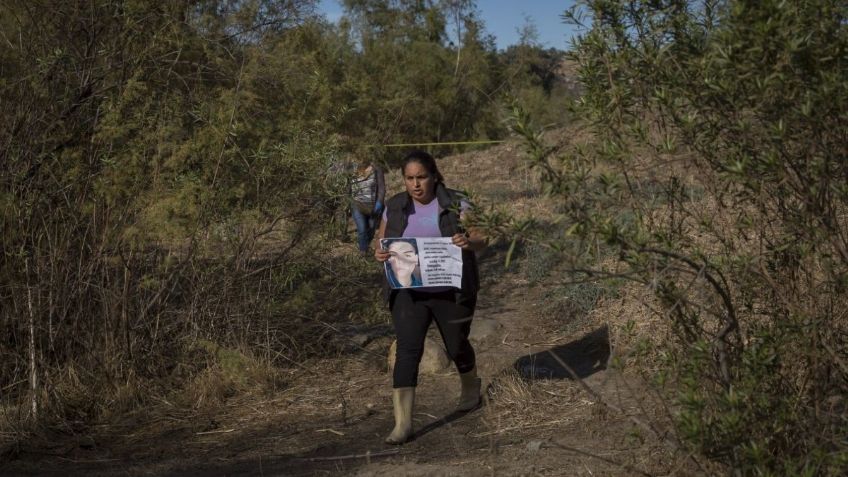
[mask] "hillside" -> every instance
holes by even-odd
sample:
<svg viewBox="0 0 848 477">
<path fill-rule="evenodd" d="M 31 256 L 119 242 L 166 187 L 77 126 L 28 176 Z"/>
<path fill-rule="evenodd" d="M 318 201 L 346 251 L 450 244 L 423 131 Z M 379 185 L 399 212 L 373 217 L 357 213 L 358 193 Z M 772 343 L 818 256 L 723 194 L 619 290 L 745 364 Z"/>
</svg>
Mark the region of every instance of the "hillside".
<svg viewBox="0 0 848 477">
<path fill-rule="evenodd" d="M 476 13 L 483 1 L 348 0 L 338 24 L 314 13 L 318 0 L 170 2 L 0 2 L 0 164 L 0 474 L 47 475 L 363 474 L 848 475 L 848 134 L 848 2 L 828 0 L 797 2 L 657 2 L 606 0 L 579 2 L 559 18 L 580 31 L 567 52 L 541 46 L 528 25 L 521 43 L 500 51 Z M 410 143 L 434 146 L 450 186 L 470 190 L 476 209 L 466 219 L 491 237 L 491 246 L 480 253 L 484 283 L 474 330 L 486 392 L 485 406 L 466 415 L 449 415 L 458 388 L 434 338 L 419 393 L 415 441 L 396 449 L 382 445 L 392 421 L 387 356 L 393 340 L 388 313 L 380 297 L 381 269 L 373 259 L 355 252 L 347 205 L 354 162 L 398 164 Z M 509 142 L 452 156 L 454 145 L 508 138 Z M 389 178 L 390 190 L 401 189 L 396 170 Z"/>
<path fill-rule="evenodd" d="M 486 390 L 485 406 L 466 415 L 450 414 L 458 392 L 458 378 L 450 366 L 421 376 L 415 416 L 416 440 L 399 448 L 387 446 L 381 441 L 391 428 L 390 377 L 386 368 L 386 354 L 393 338 L 386 320 L 368 325 L 340 322 L 327 324 L 334 339 L 346 344 L 338 354 L 315 358 L 289 368 L 275 391 L 237 394 L 212 407 L 189 409 L 163 402 L 143 415 L 125 416 L 123 422 L 106 422 L 85 434 L 44 435 L 42 443 L 22 450 L 8 469 L 24 475 L 109 475 L 119 472 L 124 475 L 422 475 L 645 475 L 680 473 L 693 466 L 666 438 L 664 405 L 635 373 L 611 368 L 611 363 L 625 357 L 636 336 L 650 332 L 650 316 L 639 304 L 639 289 L 622 287 L 609 294 L 600 283 L 568 283 L 569 276 L 547 275 L 540 267 L 551 266 L 525 248 L 511 267 L 503 267 L 507 244 L 495 243 L 481 255 L 484 280 L 472 333 Z M 514 213 L 554 219 L 554 208 L 538 192 L 538 182 L 523 168 L 518 145 L 514 141 L 496 147 L 440 159 L 440 166 L 452 186 L 472 190 L 482 203 L 501 203 Z M 355 246 L 340 242 L 338 252 L 353 256 Z M 629 336 L 623 333 L 629 320 L 639 323 Z M 387 180 L 400 181 L 393 170 Z M 577 381 L 563 363 L 583 379 Z"/>
</svg>

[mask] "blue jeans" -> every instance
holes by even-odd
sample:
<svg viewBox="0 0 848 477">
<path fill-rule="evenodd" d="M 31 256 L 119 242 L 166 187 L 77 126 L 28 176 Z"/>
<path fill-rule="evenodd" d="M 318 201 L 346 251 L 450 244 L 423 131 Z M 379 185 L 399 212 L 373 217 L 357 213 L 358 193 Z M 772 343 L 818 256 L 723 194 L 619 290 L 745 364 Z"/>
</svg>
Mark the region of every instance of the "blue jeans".
<svg viewBox="0 0 848 477">
<path fill-rule="evenodd" d="M 360 252 L 368 252 L 370 242 L 373 238 L 374 234 L 379 223 L 379 215 L 373 214 L 366 214 L 361 211 L 354 204 L 351 208 L 352 212 L 352 217 L 356 225 L 357 231 L 357 241 Z"/>
</svg>

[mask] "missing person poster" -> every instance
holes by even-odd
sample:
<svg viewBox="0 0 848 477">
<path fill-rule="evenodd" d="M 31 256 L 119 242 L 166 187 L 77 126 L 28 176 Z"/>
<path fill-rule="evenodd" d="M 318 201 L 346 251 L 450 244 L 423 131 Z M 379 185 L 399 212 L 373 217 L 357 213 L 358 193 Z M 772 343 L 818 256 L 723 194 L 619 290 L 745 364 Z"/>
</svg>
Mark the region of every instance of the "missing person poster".
<svg viewBox="0 0 848 477">
<path fill-rule="evenodd" d="M 388 281 L 392 288 L 406 288 L 443 286 L 461 288 L 462 276 L 462 252 L 460 248 L 453 244 L 450 237 L 439 238 L 399 238 L 381 239 L 381 246 L 390 253 L 390 258 L 385 262 L 385 270 Z"/>
</svg>

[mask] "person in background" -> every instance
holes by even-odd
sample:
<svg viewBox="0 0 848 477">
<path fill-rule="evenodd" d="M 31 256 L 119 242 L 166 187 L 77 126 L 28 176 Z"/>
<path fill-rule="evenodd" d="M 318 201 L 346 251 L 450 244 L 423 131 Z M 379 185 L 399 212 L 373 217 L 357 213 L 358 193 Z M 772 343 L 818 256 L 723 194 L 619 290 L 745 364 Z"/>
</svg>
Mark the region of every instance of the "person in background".
<svg viewBox="0 0 848 477">
<path fill-rule="evenodd" d="M 424 151 L 414 151 L 406 156 L 400 168 L 406 190 L 389 199 L 377 237 L 375 257 L 381 263 L 390 259 L 392 252 L 379 246 L 379 239 L 402 237 L 451 237 L 452 243 L 462 250 L 463 267 L 461 288 L 447 287 L 425 287 L 394 289 L 384 286 L 397 339 L 395 366 L 393 372 L 393 402 L 395 427 L 385 441 L 389 444 L 403 444 L 413 437 L 412 417 L 419 365 L 423 352 L 427 329 L 434 320 L 442 337 L 448 354 L 460 374 L 461 390 L 457 411 L 467 412 L 476 408 L 481 402 L 481 381 L 477 374 L 475 353 L 468 337 L 476 304 L 479 278 L 475 252 L 483 249 L 487 244 L 486 238 L 476 229 L 465 230 L 461 223 L 462 215 L 469 205 L 461 193 L 446 187 L 433 157 Z"/>
<path fill-rule="evenodd" d="M 383 169 L 369 161 L 358 163 L 351 177 L 351 189 L 352 201 L 351 205 L 352 215 L 357 231 L 357 242 L 359 250 L 362 254 L 367 254 L 369 246 L 380 220 L 383 211 L 386 187 Z"/>
<path fill-rule="evenodd" d="M 350 188 L 350 177 L 352 166 L 348 160 L 336 151 L 328 160 L 324 182 L 325 190 L 330 193 L 323 205 L 328 212 L 329 220 L 327 231 L 328 238 L 344 242 L 349 240 L 348 226 L 349 222 Z M 340 135 L 336 135 L 332 139 L 337 142 L 341 141 Z"/>
</svg>

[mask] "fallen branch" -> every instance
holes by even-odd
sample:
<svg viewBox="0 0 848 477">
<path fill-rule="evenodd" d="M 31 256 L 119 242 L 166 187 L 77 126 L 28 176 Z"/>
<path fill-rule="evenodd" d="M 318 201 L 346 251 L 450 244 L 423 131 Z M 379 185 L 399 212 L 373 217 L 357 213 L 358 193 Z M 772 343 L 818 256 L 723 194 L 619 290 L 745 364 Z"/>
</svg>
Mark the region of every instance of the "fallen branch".
<svg viewBox="0 0 848 477">
<path fill-rule="evenodd" d="M 559 420 L 548 421 L 539 424 L 525 425 L 521 425 L 496 429 L 496 430 L 484 432 L 482 433 L 472 434 L 472 437 L 483 437 L 495 435 L 516 430 L 524 430 L 534 428 L 534 429 L 542 427 L 551 427 L 569 422 L 572 419 L 561 419 Z"/>
<path fill-rule="evenodd" d="M 329 432 L 340 436 L 344 436 L 345 434 L 339 431 L 333 429 L 327 428 L 325 429 L 319 429 L 314 432 Z"/>
<path fill-rule="evenodd" d="M 234 429 L 226 429 L 222 430 L 215 430 L 211 431 L 197 432 L 196 435 L 201 435 L 218 434 L 234 432 L 236 430 Z"/>
<path fill-rule="evenodd" d="M 636 468 L 628 464 L 615 461 L 615 460 L 586 451 L 568 446 L 552 440 L 550 442 L 555 446 L 564 450 L 576 453 L 597 459 L 613 465 L 621 467 L 629 471 L 648 477 L 652 477 L 654 475 L 647 472 Z"/>
<path fill-rule="evenodd" d="M 303 458 L 299 458 L 295 460 L 314 462 L 321 461 L 336 461 L 363 458 L 369 459 L 372 457 L 378 457 L 392 455 L 400 453 L 400 449 L 391 449 L 387 450 L 374 452 L 368 451 L 364 453 L 325 457 Z"/>
</svg>

